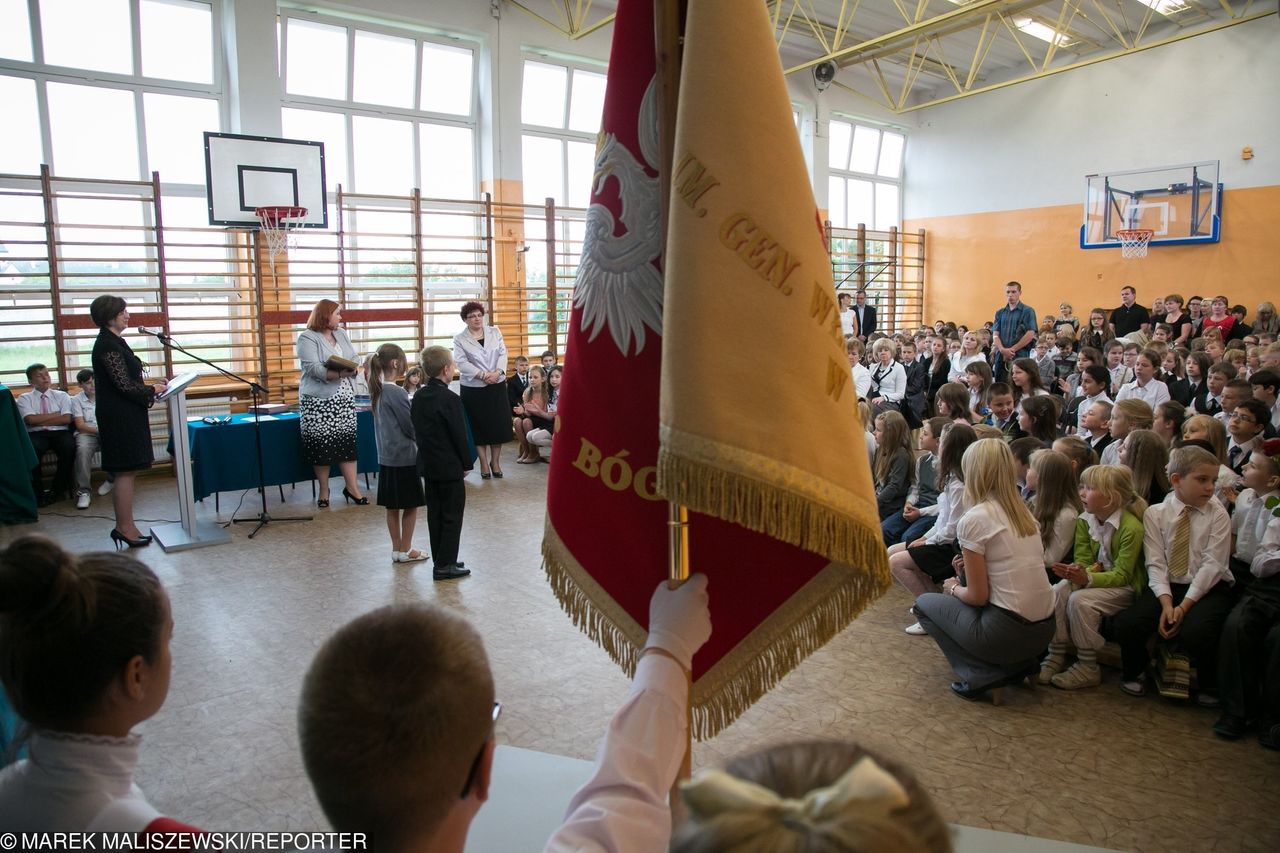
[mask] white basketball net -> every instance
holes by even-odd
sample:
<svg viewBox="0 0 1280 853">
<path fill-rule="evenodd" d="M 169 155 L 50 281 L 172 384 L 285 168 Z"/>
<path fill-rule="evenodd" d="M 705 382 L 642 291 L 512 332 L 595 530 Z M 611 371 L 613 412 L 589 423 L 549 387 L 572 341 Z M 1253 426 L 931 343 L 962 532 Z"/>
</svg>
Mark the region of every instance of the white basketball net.
<svg viewBox="0 0 1280 853">
<path fill-rule="evenodd" d="M 1148 229 L 1117 230 L 1116 235 L 1121 245 L 1123 259 L 1146 257 L 1148 252 L 1149 243 L 1155 231 Z"/>
<path fill-rule="evenodd" d="M 267 244 L 270 260 L 273 267 L 275 259 L 293 245 L 292 234 L 302 223 L 308 209 L 300 207 L 264 207 L 254 210 L 261 225 L 260 229 Z"/>
</svg>

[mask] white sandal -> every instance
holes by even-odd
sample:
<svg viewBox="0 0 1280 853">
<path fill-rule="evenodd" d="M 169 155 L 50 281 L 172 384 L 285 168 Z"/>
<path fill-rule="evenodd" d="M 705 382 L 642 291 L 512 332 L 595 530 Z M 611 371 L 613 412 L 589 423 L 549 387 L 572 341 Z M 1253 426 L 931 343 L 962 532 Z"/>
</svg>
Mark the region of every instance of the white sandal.
<svg viewBox="0 0 1280 853">
<path fill-rule="evenodd" d="M 425 561 L 429 559 L 429 555 L 416 549 L 412 549 L 405 552 L 395 552 L 394 561 L 400 563 L 409 563 Z"/>
</svg>

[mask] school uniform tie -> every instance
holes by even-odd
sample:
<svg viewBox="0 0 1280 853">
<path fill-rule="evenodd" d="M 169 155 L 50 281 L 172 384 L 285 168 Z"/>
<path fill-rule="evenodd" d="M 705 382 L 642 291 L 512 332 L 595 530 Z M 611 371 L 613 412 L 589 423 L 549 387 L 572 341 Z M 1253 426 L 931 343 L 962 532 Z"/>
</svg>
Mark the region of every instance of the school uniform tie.
<svg viewBox="0 0 1280 853">
<path fill-rule="evenodd" d="M 47 394 L 40 394 L 40 414 L 48 414 L 49 412 L 48 399 Z"/>
<path fill-rule="evenodd" d="M 1170 578 L 1185 578 L 1189 572 L 1189 551 L 1192 508 L 1188 506 L 1183 508 L 1176 523 L 1173 538 L 1168 567 Z"/>
<path fill-rule="evenodd" d="M 1234 469 L 1236 466 L 1241 450 L 1241 446 L 1237 445 L 1230 448 L 1228 466 Z"/>
</svg>

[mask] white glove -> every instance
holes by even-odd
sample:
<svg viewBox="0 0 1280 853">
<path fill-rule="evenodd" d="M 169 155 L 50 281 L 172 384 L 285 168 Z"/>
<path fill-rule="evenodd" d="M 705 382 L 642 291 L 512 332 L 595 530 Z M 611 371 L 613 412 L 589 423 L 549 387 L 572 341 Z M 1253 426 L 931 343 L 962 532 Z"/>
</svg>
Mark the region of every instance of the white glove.
<svg viewBox="0 0 1280 853">
<path fill-rule="evenodd" d="M 690 576 L 688 580 L 675 589 L 668 588 L 668 581 L 661 581 L 650 600 L 649 632 L 645 648 L 659 648 L 669 653 L 687 670 L 692 670 L 692 656 L 710 637 L 712 629 L 709 610 L 707 588 L 708 580 L 705 574 L 699 573 Z"/>
</svg>

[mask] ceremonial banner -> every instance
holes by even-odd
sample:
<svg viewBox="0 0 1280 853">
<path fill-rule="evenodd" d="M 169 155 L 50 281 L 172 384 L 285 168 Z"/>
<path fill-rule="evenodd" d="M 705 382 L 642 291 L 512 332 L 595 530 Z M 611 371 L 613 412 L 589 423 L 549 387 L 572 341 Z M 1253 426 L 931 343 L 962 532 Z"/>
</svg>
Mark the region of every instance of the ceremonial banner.
<svg viewBox="0 0 1280 853">
<path fill-rule="evenodd" d="M 664 296 L 652 0 L 621 0 L 616 17 L 604 114 L 569 331 L 549 485 L 544 560 L 553 591 L 576 623 L 630 674 L 646 636 L 648 600 L 655 585 L 667 575 L 667 496 L 691 507 L 690 570 L 709 575 L 713 636 L 694 658 L 692 731 L 705 739 L 730 723 L 799 662 L 843 629 L 888 584 L 888 575 L 851 379 L 843 352 L 831 275 L 763 4 L 690 1 L 671 207 L 671 280 Z M 670 495 L 659 493 L 659 398 L 664 418 L 663 476 Z M 684 102 L 685 94 L 707 114 L 704 128 Z M 827 372 L 833 354 L 841 370 Z"/>
</svg>

